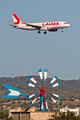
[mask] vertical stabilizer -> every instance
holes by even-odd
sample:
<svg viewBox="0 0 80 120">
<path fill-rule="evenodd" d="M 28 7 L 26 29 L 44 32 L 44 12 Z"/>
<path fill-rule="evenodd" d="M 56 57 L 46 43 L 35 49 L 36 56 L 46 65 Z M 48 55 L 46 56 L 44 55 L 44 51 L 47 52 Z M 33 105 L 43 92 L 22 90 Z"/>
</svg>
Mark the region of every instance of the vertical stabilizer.
<svg viewBox="0 0 80 120">
<path fill-rule="evenodd" d="M 14 23 L 14 25 L 17 25 L 22 24 L 21 20 L 18 18 L 16 14 L 12 14 L 13 19 Z"/>
</svg>

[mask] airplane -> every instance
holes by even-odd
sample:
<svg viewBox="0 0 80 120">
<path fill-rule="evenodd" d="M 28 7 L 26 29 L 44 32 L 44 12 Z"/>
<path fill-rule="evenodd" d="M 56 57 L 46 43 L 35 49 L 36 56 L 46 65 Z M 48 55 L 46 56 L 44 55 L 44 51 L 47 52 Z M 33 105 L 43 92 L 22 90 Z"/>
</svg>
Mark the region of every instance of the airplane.
<svg viewBox="0 0 80 120">
<path fill-rule="evenodd" d="M 33 23 L 25 23 L 21 22 L 21 21 L 17 16 L 16 14 L 12 14 L 13 19 L 14 23 L 14 25 L 10 25 L 11 27 L 19 29 L 28 30 L 38 30 L 38 33 L 41 33 L 41 31 L 44 31 L 44 34 L 48 33 L 45 31 L 55 32 L 59 29 L 61 29 L 61 32 L 63 32 L 63 28 L 67 28 L 70 27 L 70 23 L 69 25 L 68 23 L 63 21 L 55 22 L 47 22 Z"/>
</svg>

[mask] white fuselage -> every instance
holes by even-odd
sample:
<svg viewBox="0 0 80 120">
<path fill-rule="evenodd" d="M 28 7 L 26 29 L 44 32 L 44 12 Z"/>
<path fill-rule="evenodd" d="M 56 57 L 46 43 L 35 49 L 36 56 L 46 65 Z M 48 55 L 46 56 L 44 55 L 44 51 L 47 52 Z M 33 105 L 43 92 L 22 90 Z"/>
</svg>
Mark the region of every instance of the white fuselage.
<svg viewBox="0 0 80 120">
<path fill-rule="evenodd" d="M 70 27 L 70 25 L 68 23 L 60 21 L 61 22 L 49 22 L 35 23 L 28 23 L 28 24 L 37 26 L 41 26 L 40 30 L 43 31 L 49 30 L 52 29 L 50 30 L 55 29 L 61 29 Z M 15 25 L 17 26 L 15 27 L 19 29 L 30 30 L 39 30 L 35 27 L 33 27 L 28 25 L 28 26 L 24 23 L 22 24 Z"/>
</svg>

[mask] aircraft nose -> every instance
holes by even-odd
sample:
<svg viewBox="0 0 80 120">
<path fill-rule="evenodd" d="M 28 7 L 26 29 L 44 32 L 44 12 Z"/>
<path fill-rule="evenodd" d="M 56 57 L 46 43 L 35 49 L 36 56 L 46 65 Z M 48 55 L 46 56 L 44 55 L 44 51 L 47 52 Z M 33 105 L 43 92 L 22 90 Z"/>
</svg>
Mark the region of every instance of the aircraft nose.
<svg viewBox="0 0 80 120">
<path fill-rule="evenodd" d="M 70 27 L 70 24 L 67 25 Z"/>
</svg>

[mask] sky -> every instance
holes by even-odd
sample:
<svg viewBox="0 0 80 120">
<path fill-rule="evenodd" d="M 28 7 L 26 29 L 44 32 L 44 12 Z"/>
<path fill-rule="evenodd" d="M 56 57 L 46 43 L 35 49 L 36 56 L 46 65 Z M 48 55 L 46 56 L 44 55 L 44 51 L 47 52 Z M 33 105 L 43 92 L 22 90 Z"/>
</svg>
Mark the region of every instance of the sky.
<svg viewBox="0 0 80 120">
<path fill-rule="evenodd" d="M 23 76 L 32 75 L 37 72 L 39 68 L 43 69 L 41 70 L 48 69 L 48 71 L 54 75 L 57 75 L 59 79 L 65 80 L 80 79 L 80 0 L 46 0 L 48 1 L 38 0 L 0 0 L 0 77 L 10 77 Z M 65 21 L 69 23 L 70 24 L 70 28 L 63 29 L 63 34 L 60 29 L 56 32 L 49 32 L 45 35 L 42 30 L 41 34 L 38 34 L 37 31 L 31 31 L 15 29 L 10 27 L 9 24 L 13 24 L 12 14 L 15 14 L 20 18 L 22 22 L 27 23 L 40 22 Z"/>
</svg>

